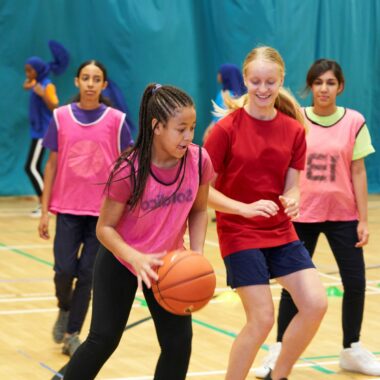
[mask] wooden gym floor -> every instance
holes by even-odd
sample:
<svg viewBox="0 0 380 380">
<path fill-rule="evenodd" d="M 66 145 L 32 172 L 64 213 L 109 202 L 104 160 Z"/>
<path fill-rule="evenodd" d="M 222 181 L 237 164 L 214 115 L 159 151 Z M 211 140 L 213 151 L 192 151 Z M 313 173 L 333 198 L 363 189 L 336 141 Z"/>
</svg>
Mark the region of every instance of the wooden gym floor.
<svg viewBox="0 0 380 380">
<path fill-rule="evenodd" d="M 35 379 L 58 379 L 63 377 L 58 372 L 68 362 L 68 357 L 61 354 L 61 347 L 52 341 L 51 330 L 57 314 L 53 283 L 53 269 L 52 241 L 45 242 L 37 236 L 38 219 L 29 218 L 29 213 L 35 206 L 35 199 L 0 197 L 0 379 L 8 380 Z M 215 224 L 210 222 L 205 250 L 205 254 L 214 266 L 217 276 L 217 290 L 214 298 L 206 308 L 194 314 L 193 321 L 194 330 L 193 351 L 187 379 L 206 380 L 223 379 L 231 343 L 244 322 L 244 313 L 235 293 L 226 288 L 224 266 L 219 254 Z M 329 310 L 316 337 L 296 365 L 291 376 L 292 380 L 322 379 L 326 380 L 371 379 L 367 376 L 342 371 L 338 364 L 342 337 L 340 324 L 341 314 L 341 282 L 333 257 L 323 236 L 320 241 L 314 258 L 329 297 Z M 151 379 L 158 354 L 158 348 L 153 325 L 143 301 L 142 296 L 138 294 L 126 331 L 117 350 L 100 372 L 98 379 L 109 380 L 140 380 Z M 365 314 L 361 340 L 380 360 L 380 258 L 378 250 L 380 243 L 380 196 L 370 196 L 369 205 L 370 242 L 365 251 L 367 269 L 367 292 Z M 278 304 L 280 289 L 274 282 L 272 286 L 274 301 Z M 259 364 L 267 349 L 265 344 L 260 351 L 255 363 Z M 88 330 L 89 314 L 80 338 L 85 338 Z M 276 337 L 274 328 L 266 343 L 272 343 Z M 54 218 L 52 218 L 51 232 L 54 232 Z M 247 378 L 255 379 L 253 373 Z"/>
</svg>

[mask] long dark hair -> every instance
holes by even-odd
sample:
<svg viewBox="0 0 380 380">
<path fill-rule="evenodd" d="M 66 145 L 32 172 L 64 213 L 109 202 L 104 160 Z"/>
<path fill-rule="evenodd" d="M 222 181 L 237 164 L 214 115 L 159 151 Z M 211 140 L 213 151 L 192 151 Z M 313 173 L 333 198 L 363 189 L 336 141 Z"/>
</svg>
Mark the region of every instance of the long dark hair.
<svg viewBox="0 0 380 380">
<path fill-rule="evenodd" d="M 102 72 L 103 76 L 103 81 L 105 82 L 108 80 L 107 71 L 104 65 L 100 62 L 92 59 L 93 60 L 88 60 L 82 63 L 78 68 L 76 74 L 76 78 L 79 78 L 81 73 L 82 69 L 88 65 L 94 65 L 98 67 Z M 99 101 L 99 102 L 104 104 L 108 106 L 113 106 L 113 105 L 110 99 L 100 94 Z M 73 102 L 80 102 L 80 95 L 79 93 L 70 101 Z"/>
<path fill-rule="evenodd" d="M 122 153 L 118 159 L 113 169 L 107 182 L 107 186 L 109 187 L 115 175 L 117 174 L 123 163 L 130 165 L 131 169 L 132 194 L 128 202 L 130 209 L 134 209 L 139 201 L 143 194 L 150 171 L 154 130 L 160 122 L 165 126 L 169 119 L 174 116 L 177 110 L 186 107 L 194 107 L 194 103 L 190 96 L 180 89 L 173 86 L 154 84 L 152 83 L 147 86 L 143 94 L 140 106 L 139 117 L 139 131 L 136 143 L 132 148 Z M 137 161 L 138 165 L 138 169 L 136 172 L 134 163 Z M 153 126 L 152 123 L 153 119 L 157 120 Z"/>
<path fill-rule="evenodd" d="M 305 88 L 302 92 L 302 95 L 306 96 L 311 90 L 313 84 L 315 80 L 326 72 L 331 70 L 334 74 L 337 80 L 339 85 L 343 85 L 344 87 L 345 80 L 341 66 L 337 62 L 333 60 L 323 58 L 319 59 L 312 64 L 307 73 L 306 80 Z"/>
</svg>

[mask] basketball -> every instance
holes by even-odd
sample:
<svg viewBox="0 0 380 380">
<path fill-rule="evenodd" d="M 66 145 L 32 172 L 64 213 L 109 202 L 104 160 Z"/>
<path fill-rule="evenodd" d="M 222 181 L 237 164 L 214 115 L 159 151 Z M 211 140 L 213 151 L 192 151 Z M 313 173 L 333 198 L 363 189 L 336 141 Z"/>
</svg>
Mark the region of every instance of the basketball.
<svg viewBox="0 0 380 380">
<path fill-rule="evenodd" d="M 165 309 L 173 314 L 182 315 L 188 315 L 204 307 L 213 296 L 216 284 L 216 279 L 214 271 L 208 260 L 201 254 L 191 251 L 174 251 L 167 254 L 163 259 L 163 265 L 157 269 L 159 278 L 157 282 L 153 282 L 152 287 L 153 293 L 158 303 Z"/>
</svg>

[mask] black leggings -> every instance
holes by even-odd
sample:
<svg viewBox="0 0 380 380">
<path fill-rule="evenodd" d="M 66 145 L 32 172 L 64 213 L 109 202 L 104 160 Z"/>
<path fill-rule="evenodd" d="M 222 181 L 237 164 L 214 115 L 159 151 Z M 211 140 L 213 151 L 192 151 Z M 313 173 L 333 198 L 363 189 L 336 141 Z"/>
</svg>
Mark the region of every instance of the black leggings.
<svg viewBox="0 0 380 380">
<path fill-rule="evenodd" d="M 89 334 L 84 343 L 80 346 L 71 359 L 67 367 L 64 378 L 66 380 L 87 380 L 94 379 L 104 364 L 117 347 L 122 336 L 131 310 L 137 288 L 137 278 L 115 258 L 112 253 L 101 246 L 96 259 L 94 271 L 93 300 L 92 320 Z M 154 322 L 161 352 L 155 371 L 154 380 L 185 380 L 191 353 L 192 329 L 191 316 L 177 316 L 166 311 L 158 305 L 154 297 L 152 291 L 144 286 L 143 290 L 145 298 Z"/>
<path fill-rule="evenodd" d="M 42 144 L 42 138 L 40 139 L 32 139 L 31 141 L 27 159 L 24 169 L 28 176 L 38 197 L 41 197 L 43 188 L 43 173 L 41 168 L 44 151 L 45 150 Z"/>
<path fill-rule="evenodd" d="M 305 245 L 311 256 L 313 256 L 317 242 L 320 233 L 324 233 L 327 239 L 338 266 L 344 289 L 342 308 L 343 348 L 349 348 L 351 343 L 359 341 L 364 309 L 366 279 L 365 278 L 365 266 L 362 248 L 356 248 L 354 244 L 358 242 L 357 231 L 358 221 L 348 221 L 346 222 L 301 223 L 294 223 L 298 235 L 300 239 Z M 289 293 L 283 288 L 279 309 L 277 341 L 281 342 L 286 329 L 293 317 L 298 311 Z"/>
</svg>

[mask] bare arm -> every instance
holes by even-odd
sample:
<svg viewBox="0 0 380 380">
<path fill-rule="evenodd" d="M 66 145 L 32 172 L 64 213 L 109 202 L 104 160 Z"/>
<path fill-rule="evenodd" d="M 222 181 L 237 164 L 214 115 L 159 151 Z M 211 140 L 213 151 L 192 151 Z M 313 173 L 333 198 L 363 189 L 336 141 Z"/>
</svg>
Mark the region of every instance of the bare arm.
<svg viewBox="0 0 380 380">
<path fill-rule="evenodd" d="M 44 89 L 39 82 L 38 84 L 34 85 L 33 90 L 38 96 L 40 96 L 46 105 L 51 111 L 58 107 L 59 102 L 55 92 L 55 87 L 52 87 L 51 83 L 49 88 L 49 85 Z"/>
<path fill-rule="evenodd" d="M 145 254 L 138 251 L 126 243 L 116 230 L 116 227 L 123 214 L 126 205 L 108 198 L 103 202 L 96 230 L 97 236 L 100 242 L 117 257 L 122 259 L 132 265 L 136 273 L 139 283 L 140 288 L 143 280 L 149 289 L 151 286 L 151 279 L 157 280 L 158 278 L 157 274 L 154 269 L 154 267 L 162 265 L 162 261 L 158 258 L 163 257 L 164 253 L 156 254 Z"/>
<path fill-rule="evenodd" d="M 49 216 L 48 209 L 51 196 L 52 190 L 56 175 L 57 167 L 57 152 L 51 151 L 44 171 L 44 181 L 42 197 L 41 203 L 41 216 L 38 228 L 40 238 L 47 240 L 50 238 L 49 229 Z"/>
<path fill-rule="evenodd" d="M 197 195 L 189 215 L 188 221 L 190 241 L 190 249 L 197 252 L 203 253 L 203 248 L 206 234 L 208 218 L 207 209 L 207 202 L 209 190 L 209 184 L 204 184 L 199 187 Z"/>
<path fill-rule="evenodd" d="M 250 218 L 258 216 L 263 216 L 267 218 L 276 215 L 278 211 L 278 207 L 276 203 L 270 200 L 261 200 L 251 203 L 244 203 L 233 199 L 228 197 L 213 187 L 210 187 L 208 202 L 209 207 L 221 212 L 229 214 L 233 214 L 242 216 L 246 218 Z"/>
<path fill-rule="evenodd" d="M 291 168 L 288 168 L 287 174 L 286 176 L 284 190 L 283 194 L 279 198 L 285 210 L 285 212 L 292 220 L 296 219 L 299 215 L 299 200 L 300 196 L 299 185 L 299 170 Z"/>
<path fill-rule="evenodd" d="M 367 205 L 368 199 L 367 178 L 365 165 L 364 158 L 352 161 L 351 166 L 351 172 L 355 198 L 359 216 L 359 223 L 357 229 L 358 236 L 359 242 L 354 246 L 358 247 L 362 247 L 367 244 L 369 239 L 368 222 L 368 209 Z"/>
</svg>

